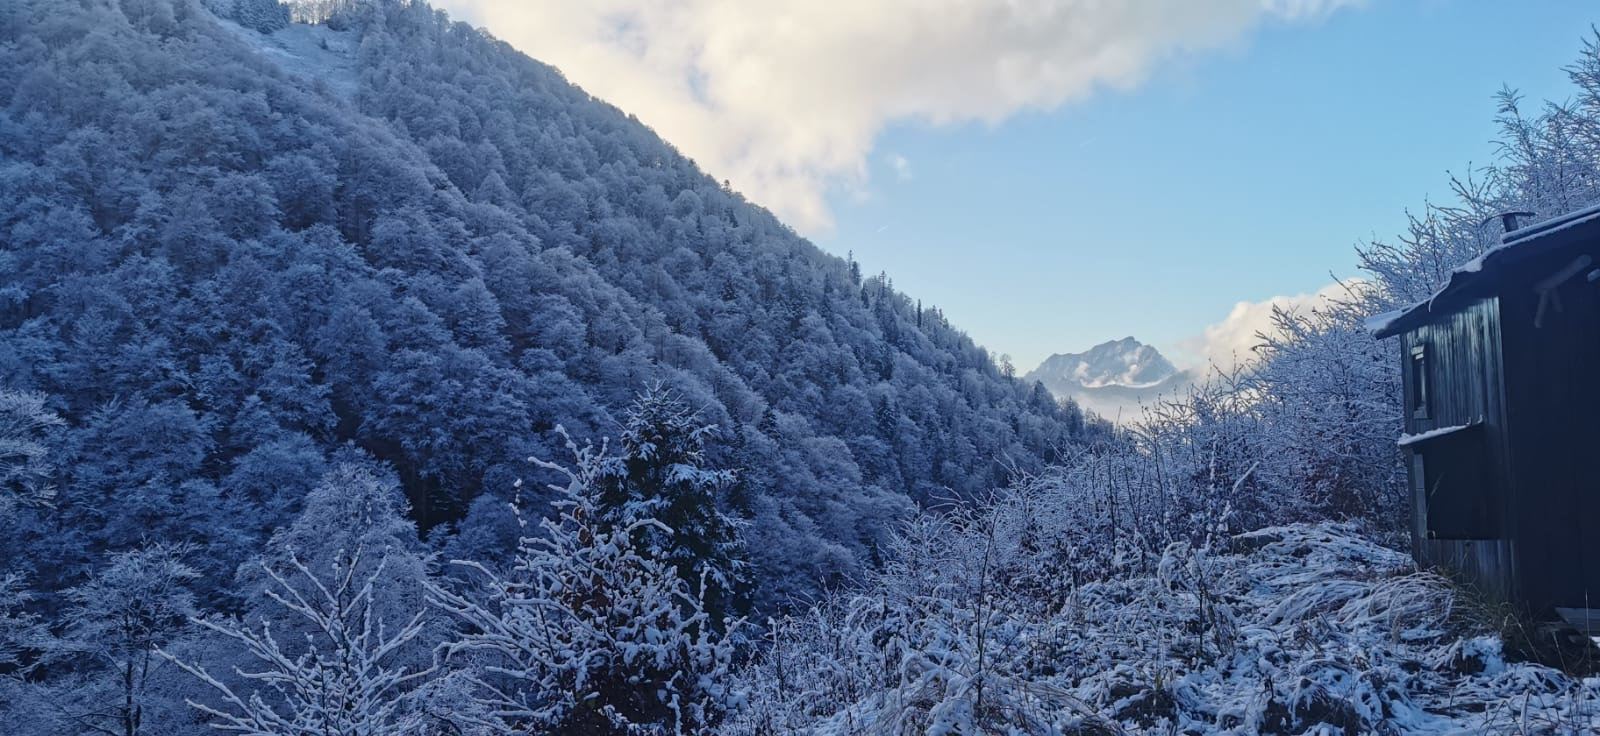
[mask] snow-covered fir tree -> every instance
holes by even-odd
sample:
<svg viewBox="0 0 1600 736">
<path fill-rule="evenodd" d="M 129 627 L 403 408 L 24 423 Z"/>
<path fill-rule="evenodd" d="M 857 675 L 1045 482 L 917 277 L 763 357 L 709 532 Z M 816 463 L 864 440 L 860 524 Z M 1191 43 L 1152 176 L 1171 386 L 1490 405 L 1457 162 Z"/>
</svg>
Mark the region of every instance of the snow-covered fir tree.
<svg viewBox="0 0 1600 736">
<path fill-rule="evenodd" d="M 721 493 L 736 479 L 733 471 L 713 467 L 706 448 L 717 427 L 703 423 L 675 392 L 659 383 L 649 384 L 628 408 L 617 453 L 603 458 L 595 481 L 597 524 L 609 529 L 631 527 L 631 542 L 639 554 L 669 565 L 686 585 L 701 592 L 714 626 L 721 626 L 723 617 L 747 613 L 749 584 L 737 522 L 723 512 Z M 659 524 L 635 524 L 643 518 L 655 519 Z"/>
<path fill-rule="evenodd" d="M 461 620 L 464 633 L 443 648 L 453 666 L 467 668 L 476 687 L 477 725 L 493 727 L 496 733 L 703 734 L 718 724 L 732 701 L 727 685 L 738 626 L 712 627 L 701 588 L 691 587 L 668 562 L 652 557 L 634 542 L 645 530 L 671 534 L 646 504 L 606 505 L 602 488 L 612 464 L 602 451 L 572 445 L 576 465 L 570 468 L 540 463 L 567 476 L 565 485 L 551 486 L 557 493 L 553 516 L 531 524 L 517 510 L 525 531 L 509 570 L 499 571 L 470 561 L 458 564 L 471 574 L 465 586 L 434 586 L 432 603 Z"/>
</svg>

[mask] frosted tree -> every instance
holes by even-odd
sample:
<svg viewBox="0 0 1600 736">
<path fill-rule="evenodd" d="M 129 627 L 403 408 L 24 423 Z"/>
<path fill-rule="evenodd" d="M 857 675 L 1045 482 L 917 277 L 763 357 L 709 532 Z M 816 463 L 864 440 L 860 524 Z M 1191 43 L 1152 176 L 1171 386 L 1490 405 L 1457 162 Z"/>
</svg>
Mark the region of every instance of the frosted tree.
<svg viewBox="0 0 1600 736">
<path fill-rule="evenodd" d="M 368 604 L 376 622 L 399 631 L 426 606 L 425 582 L 429 572 L 429 560 L 421 546 L 415 525 L 405 518 L 406 503 L 392 472 L 352 450 L 345 449 L 304 500 L 304 508 L 292 523 L 274 533 L 261 560 L 241 567 L 236 581 L 242 595 L 250 599 L 246 617 L 270 620 L 281 637 L 286 631 L 298 636 L 318 633 L 310 619 L 286 608 L 270 595 L 284 579 L 296 585 L 301 596 L 318 595 L 314 579 L 299 573 L 301 565 L 315 571 L 352 570 L 357 579 L 375 578 L 377 594 Z M 417 640 L 397 654 L 414 670 L 431 663 L 431 642 Z"/>
<path fill-rule="evenodd" d="M 148 733 L 144 719 L 153 672 L 160 661 L 155 649 L 177 638 L 197 611 L 189 586 L 198 574 L 182 560 L 189 547 L 158 544 L 112 556 L 110 564 L 87 582 L 66 592 L 73 606 L 66 612 L 67 634 L 61 644 L 66 654 L 85 656 L 105 670 L 101 702 L 95 702 L 94 696 L 67 707 L 76 711 L 72 717 L 86 732 L 131 736 Z"/>
<path fill-rule="evenodd" d="M 41 394 L 0 389 L 0 490 L 0 520 L 7 520 L 18 504 L 48 504 L 54 495 L 54 489 L 50 482 L 53 472 L 46 440 L 47 433 L 64 424 L 60 417 L 44 406 L 45 398 Z"/>
<path fill-rule="evenodd" d="M 61 725 L 61 720 L 46 717 L 43 712 L 51 708 L 48 698 L 56 693 L 47 693 L 35 675 L 46 661 L 37 655 L 57 647 L 45 624 L 47 619 L 24 608 L 36 598 L 24 585 L 20 575 L 0 575 L 0 721 L 27 714 L 31 716 L 37 732 L 45 732 L 54 725 Z M 15 729 L 18 736 L 30 733 L 27 729 Z"/>
<path fill-rule="evenodd" d="M 293 637 L 281 643 L 264 619 L 256 629 L 238 620 L 195 619 L 195 623 L 240 647 L 257 666 L 236 668 L 234 682 L 164 651 L 162 655 L 212 689 L 215 701 L 188 700 L 188 704 L 205 715 L 217 729 L 256 736 L 402 736 L 420 731 L 424 719 L 406 698 L 416 682 L 433 674 L 433 667 L 414 670 L 395 662 L 398 654 L 419 637 L 424 628 L 425 612 L 419 610 L 399 628 L 384 625 L 375 603 L 377 585 L 383 580 L 383 559 L 363 575 L 364 550 L 357 548 L 345 560 L 333 562 L 325 579 L 291 556 L 294 581 L 264 563 L 261 567 L 273 584 L 263 595 L 299 620 L 307 634 L 297 642 Z"/>
<path fill-rule="evenodd" d="M 1407 527 L 1401 454 L 1393 443 L 1402 426 L 1399 405 L 1399 371 L 1390 346 L 1375 341 L 1364 325 L 1366 317 L 1431 298 L 1458 266 L 1502 243 L 1503 223 L 1496 213 L 1530 211 L 1539 219 L 1556 217 L 1600 201 L 1600 83 L 1600 34 L 1592 34 L 1578 60 L 1566 70 L 1579 93 L 1573 102 L 1529 107 L 1514 89 L 1496 93 L 1497 156 L 1490 164 L 1451 178 L 1449 199 L 1426 202 L 1419 212 L 1408 213 L 1407 229 L 1392 240 L 1376 240 L 1356 248 L 1365 279 L 1345 283 L 1346 290 L 1306 313 L 1277 312 L 1272 329 L 1261 336 L 1262 361 L 1242 382 L 1265 431 L 1258 437 L 1263 456 L 1281 461 L 1264 464 L 1262 476 L 1305 515 L 1360 521 L 1369 531 L 1392 539 Z"/>
<path fill-rule="evenodd" d="M 50 482 L 54 470 L 50 461 L 46 434 L 65 423 L 44 405 L 44 397 L 40 394 L 0 390 L 0 523 L 10 522 L 18 505 L 35 506 L 49 504 L 54 495 L 54 489 Z M 0 575 L 0 672 L 21 666 L 24 650 L 47 640 L 38 617 L 22 610 L 33 596 L 27 589 L 21 574 L 8 571 Z"/>
<path fill-rule="evenodd" d="M 21 576 L 9 575 L 0 576 L 0 672 L 27 672 L 25 652 L 30 648 L 42 645 L 48 641 L 48 635 L 38 616 L 25 611 L 24 607 L 34 596 L 23 586 Z"/>
<path fill-rule="evenodd" d="M 602 452 L 568 443 L 577 458 L 574 469 L 538 462 L 565 475 L 566 485 L 555 485 L 554 517 L 540 520 L 537 532 L 522 538 L 509 570 L 502 573 L 477 563 L 461 562 L 481 583 L 458 591 L 435 585 L 431 602 L 465 624 L 466 633 L 443 648 L 450 661 L 466 666 L 476 687 L 480 724 L 511 733 L 664 734 L 703 733 L 721 720 L 729 702 L 725 683 L 734 651 L 731 635 L 710 627 L 702 591 L 689 587 L 667 562 L 644 555 L 633 541 L 646 530 L 670 536 L 673 530 L 649 514 L 646 506 L 633 504 L 622 514 L 607 514 L 599 496 L 609 462 Z M 518 510 L 519 525 L 529 525 Z"/>
<path fill-rule="evenodd" d="M 618 455 L 600 460 L 595 481 L 598 523 L 613 528 L 632 526 L 631 541 L 640 554 L 668 564 L 689 587 L 702 589 L 713 624 L 720 626 L 723 614 L 743 614 L 748 594 L 737 522 L 719 510 L 719 493 L 734 481 L 734 473 L 713 467 L 707 455 L 707 441 L 715 431 L 715 426 L 702 423 L 674 392 L 657 382 L 646 387 L 628 409 Z M 654 518 L 659 524 L 636 525 L 638 518 Z"/>
<path fill-rule="evenodd" d="M 348 10 L 354 0 L 289 0 L 287 6 L 291 14 L 293 22 L 313 24 L 325 23 L 339 13 Z"/>
<path fill-rule="evenodd" d="M 1545 103 L 1530 110 L 1519 93 L 1506 87 L 1495 95 L 1499 135 L 1495 141 L 1498 157 L 1489 165 L 1450 179 L 1451 198 L 1443 202 L 1427 202 L 1419 213 L 1410 214 L 1407 230 L 1392 241 L 1374 241 L 1357 248 L 1362 268 L 1371 276 L 1381 302 L 1369 306 L 1377 311 L 1429 298 L 1458 265 L 1499 244 L 1502 225 L 1496 213 L 1521 210 L 1531 212 L 1539 219 L 1558 216 L 1600 201 L 1600 31 L 1592 31 L 1578 59 L 1565 70 L 1578 91 L 1571 103 Z"/>
</svg>

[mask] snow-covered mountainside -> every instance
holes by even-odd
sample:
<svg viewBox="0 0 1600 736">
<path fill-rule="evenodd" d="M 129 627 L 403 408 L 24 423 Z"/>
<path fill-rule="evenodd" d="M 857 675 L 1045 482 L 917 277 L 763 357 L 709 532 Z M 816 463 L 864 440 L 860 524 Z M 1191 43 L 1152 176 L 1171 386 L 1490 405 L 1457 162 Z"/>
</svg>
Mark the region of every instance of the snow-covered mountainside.
<svg viewBox="0 0 1600 736">
<path fill-rule="evenodd" d="M 67 543 L 44 512 L 33 513 L 0 549 L 0 569 L 38 568 L 41 589 L 67 590 L 102 552 L 148 541 L 211 540 L 201 579 L 220 588 L 273 530 L 289 522 L 335 457 L 355 453 L 395 476 L 414 519 L 459 557 L 502 555 L 518 538 L 509 504 L 529 459 L 565 453 L 557 428 L 598 444 L 645 385 L 662 382 L 718 430 L 707 452 L 739 476 L 724 501 L 742 516 L 764 605 L 802 598 L 861 572 L 891 527 L 927 499 L 977 496 L 1097 432 L 1078 410 L 1000 372 L 990 354 L 942 316 L 846 259 L 827 254 L 705 173 L 637 120 L 568 83 L 559 72 L 417 1 L 333 0 L 295 4 L 319 23 L 289 23 L 289 10 L 272 0 L 143 0 L 125 3 L 0 3 L 0 388 L 32 391 L 65 424 L 61 447 L 85 449 L 61 462 L 55 512 L 82 521 Z"/>
<path fill-rule="evenodd" d="M 1135 411 L 1139 403 L 1184 385 L 1191 380 L 1188 372 L 1179 370 L 1156 349 L 1130 336 L 1097 345 L 1082 353 L 1053 354 L 1024 376 L 1025 381 L 1039 381 L 1057 397 L 1073 399 L 1085 408 L 1112 419 L 1121 414 L 1125 418 Z"/>
</svg>

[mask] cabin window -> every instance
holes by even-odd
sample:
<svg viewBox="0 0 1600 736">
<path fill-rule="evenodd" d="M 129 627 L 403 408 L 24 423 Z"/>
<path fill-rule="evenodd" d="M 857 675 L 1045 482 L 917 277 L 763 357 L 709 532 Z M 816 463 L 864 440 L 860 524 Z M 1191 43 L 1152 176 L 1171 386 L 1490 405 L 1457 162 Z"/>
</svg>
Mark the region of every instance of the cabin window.
<svg viewBox="0 0 1600 736">
<path fill-rule="evenodd" d="M 1428 377 L 1427 352 L 1425 344 L 1412 347 L 1409 361 L 1410 383 L 1411 387 L 1410 406 L 1412 416 L 1416 418 L 1427 418 L 1429 414 L 1430 400 L 1430 389 Z"/>
</svg>

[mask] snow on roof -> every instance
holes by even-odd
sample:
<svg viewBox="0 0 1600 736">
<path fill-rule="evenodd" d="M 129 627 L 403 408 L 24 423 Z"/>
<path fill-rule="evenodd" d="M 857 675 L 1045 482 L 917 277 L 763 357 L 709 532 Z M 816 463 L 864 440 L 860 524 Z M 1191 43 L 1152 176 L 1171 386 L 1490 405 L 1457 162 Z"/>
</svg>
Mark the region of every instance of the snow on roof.
<svg viewBox="0 0 1600 736">
<path fill-rule="evenodd" d="M 1364 328 L 1368 331 L 1374 333 L 1384 332 L 1391 324 L 1397 320 L 1405 313 L 1404 309 L 1385 312 L 1369 316 L 1364 322 Z"/>
<path fill-rule="evenodd" d="M 1551 218 L 1505 234 L 1501 244 L 1460 265 L 1451 271 L 1446 283 L 1430 297 L 1396 311 L 1374 316 L 1364 326 L 1379 338 L 1385 338 L 1426 321 L 1429 315 L 1453 311 L 1457 304 L 1451 297 L 1477 284 L 1501 265 L 1535 254 L 1540 250 L 1534 246 L 1542 240 L 1556 246 L 1560 240 L 1549 240 L 1554 236 L 1580 227 L 1600 225 L 1600 203 L 1562 216 Z"/>
</svg>

